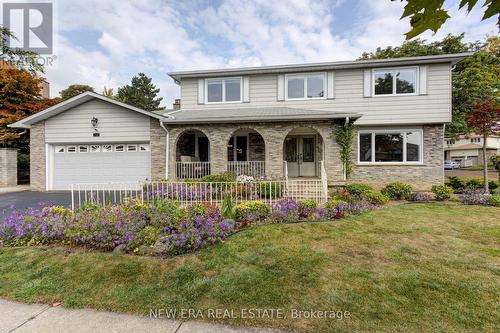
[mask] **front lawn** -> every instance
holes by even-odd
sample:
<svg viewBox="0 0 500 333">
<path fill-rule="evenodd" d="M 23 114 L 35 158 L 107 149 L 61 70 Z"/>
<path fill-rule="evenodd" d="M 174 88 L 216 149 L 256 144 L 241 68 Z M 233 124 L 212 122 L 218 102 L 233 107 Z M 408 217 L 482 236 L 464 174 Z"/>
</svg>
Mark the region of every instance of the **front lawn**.
<svg viewBox="0 0 500 333">
<path fill-rule="evenodd" d="M 290 309 L 339 310 L 351 312 L 350 318 L 342 320 L 328 319 L 222 319 L 218 321 L 233 324 L 271 326 L 314 332 L 391 331 L 403 332 L 460 331 L 497 331 L 500 314 L 498 300 L 500 296 L 500 208 L 436 203 L 432 204 L 404 204 L 332 222 L 266 225 L 245 229 L 218 244 L 194 254 L 165 259 L 60 248 L 0 248 L 0 297 L 27 302 L 62 301 L 65 307 L 86 307 L 149 315 L 150 309 L 163 308 L 230 308 L 239 310 L 246 308 L 281 308 L 288 316 Z"/>
</svg>

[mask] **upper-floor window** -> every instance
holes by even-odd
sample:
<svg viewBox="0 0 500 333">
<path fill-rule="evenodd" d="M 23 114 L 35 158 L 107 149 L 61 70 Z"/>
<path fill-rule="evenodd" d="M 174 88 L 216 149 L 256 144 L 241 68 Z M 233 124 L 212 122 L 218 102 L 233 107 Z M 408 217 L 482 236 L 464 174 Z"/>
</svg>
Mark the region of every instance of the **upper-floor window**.
<svg viewBox="0 0 500 333">
<path fill-rule="evenodd" d="M 373 79 L 374 95 L 378 96 L 381 95 L 409 95 L 416 94 L 417 78 L 417 68 L 402 68 L 400 69 L 381 69 L 373 70 Z"/>
<path fill-rule="evenodd" d="M 242 102 L 242 78 L 227 78 L 223 79 L 206 79 L 206 103 L 231 103 Z"/>
<path fill-rule="evenodd" d="M 446 140 L 446 142 L 448 145 L 452 145 L 455 144 L 455 140 L 453 139 L 449 139 L 451 140 Z"/>
<path fill-rule="evenodd" d="M 313 74 L 289 75 L 286 76 L 286 99 L 304 99 L 325 98 L 326 84 L 325 73 L 317 73 Z"/>
<path fill-rule="evenodd" d="M 481 142 L 481 138 L 471 138 L 470 141 L 472 143 L 479 143 Z"/>
</svg>

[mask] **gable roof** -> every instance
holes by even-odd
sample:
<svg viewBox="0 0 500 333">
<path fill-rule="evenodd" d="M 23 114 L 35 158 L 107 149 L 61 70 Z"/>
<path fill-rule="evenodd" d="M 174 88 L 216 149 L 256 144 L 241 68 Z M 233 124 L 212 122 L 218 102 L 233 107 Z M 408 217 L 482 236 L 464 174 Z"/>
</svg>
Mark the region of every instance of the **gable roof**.
<svg viewBox="0 0 500 333">
<path fill-rule="evenodd" d="M 17 128 L 30 128 L 31 125 L 54 116 L 59 114 L 72 108 L 94 99 L 98 99 L 130 110 L 136 112 L 158 119 L 164 119 L 167 117 L 159 113 L 152 112 L 141 109 L 104 96 L 93 92 L 85 92 L 78 95 L 30 116 L 12 124 L 8 125 L 8 127 Z"/>
<path fill-rule="evenodd" d="M 340 69 L 381 67 L 414 65 L 434 63 L 449 63 L 454 64 L 473 54 L 469 52 L 465 53 L 409 57 L 383 59 L 344 61 L 316 63 L 300 64 L 282 65 L 251 67 L 218 69 L 206 70 L 183 71 L 171 72 L 167 74 L 178 83 L 183 78 L 210 77 L 237 75 L 259 74 L 278 73 L 294 73 L 312 71 L 320 71 Z"/>
<path fill-rule="evenodd" d="M 478 144 L 471 143 L 469 144 L 465 144 L 458 146 L 450 147 L 446 147 L 443 149 L 448 151 L 460 150 L 479 149 L 482 149 L 483 146 Z M 489 146 L 487 146 L 487 149 L 494 149 L 496 150 L 497 148 Z"/>
<path fill-rule="evenodd" d="M 205 109 L 177 110 L 164 115 L 169 116 L 162 121 L 166 124 L 171 123 L 178 124 L 201 123 L 231 123 L 254 122 L 287 121 L 318 120 L 338 119 L 347 118 L 356 119 L 362 116 L 358 113 L 333 112 L 335 111 L 303 109 L 286 107 L 267 107 L 249 108 L 236 108 L 231 110 L 227 109 Z"/>
</svg>

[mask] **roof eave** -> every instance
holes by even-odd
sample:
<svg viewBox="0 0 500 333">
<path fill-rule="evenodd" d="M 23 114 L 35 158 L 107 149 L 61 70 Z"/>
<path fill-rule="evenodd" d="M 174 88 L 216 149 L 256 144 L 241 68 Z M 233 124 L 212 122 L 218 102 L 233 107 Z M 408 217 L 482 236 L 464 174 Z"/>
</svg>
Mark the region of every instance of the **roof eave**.
<svg viewBox="0 0 500 333">
<path fill-rule="evenodd" d="M 178 119 L 163 120 L 163 124 L 199 124 L 222 123 L 246 123 L 279 122 L 289 122 L 307 120 L 307 121 L 324 120 L 344 119 L 345 118 L 358 119 L 363 115 L 356 113 L 350 114 L 323 115 L 305 116 L 302 115 L 298 116 L 292 116 L 282 117 L 278 116 L 274 117 L 258 118 L 243 117 L 237 118 L 222 118 Z"/>
<path fill-rule="evenodd" d="M 433 56 L 409 57 L 369 60 L 346 61 L 322 63 L 300 64 L 239 68 L 232 68 L 222 69 L 171 72 L 167 74 L 178 83 L 183 78 L 210 77 L 237 75 L 279 73 L 301 72 L 327 70 L 342 69 L 365 68 L 383 67 L 409 65 L 436 63 L 448 63 L 455 64 L 474 53 L 467 53 L 453 54 Z"/>
</svg>

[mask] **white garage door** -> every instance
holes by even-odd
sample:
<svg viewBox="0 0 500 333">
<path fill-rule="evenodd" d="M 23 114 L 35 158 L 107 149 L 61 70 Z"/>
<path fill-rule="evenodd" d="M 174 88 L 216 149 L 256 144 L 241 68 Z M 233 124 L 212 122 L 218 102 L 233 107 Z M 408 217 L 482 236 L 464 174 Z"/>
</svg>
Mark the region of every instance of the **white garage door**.
<svg viewBox="0 0 500 333">
<path fill-rule="evenodd" d="M 142 181 L 150 178 L 150 149 L 149 144 L 99 144 L 77 145 L 58 145 L 54 147 L 54 157 L 52 182 L 54 190 L 68 190 L 71 184 L 86 183 L 103 183 L 128 182 Z"/>
</svg>

